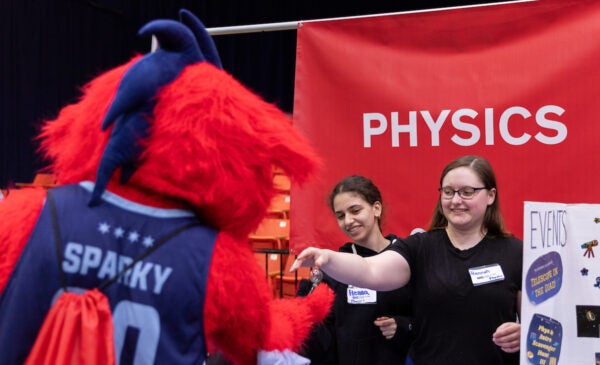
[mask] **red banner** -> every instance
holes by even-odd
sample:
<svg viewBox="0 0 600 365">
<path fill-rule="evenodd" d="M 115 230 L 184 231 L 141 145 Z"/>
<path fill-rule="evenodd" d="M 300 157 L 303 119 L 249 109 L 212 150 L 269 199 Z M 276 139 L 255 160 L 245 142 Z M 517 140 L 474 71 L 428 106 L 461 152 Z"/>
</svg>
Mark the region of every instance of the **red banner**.
<svg viewBox="0 0 600 365">
<path fill-rule="evenodd" d="M 508 229 L 519 237 L 523 237 L 524 201 L 600 203 L 600 185 L 594 180 L 600 169 L 600 154 L 596 147 L 600 132 L 599 72 L 600 46 L 600 2 L 591 0 L 542 0 L 536 1 L 328 21 L 304 22 L 298 29 L 294 115 L 296 125 L 313 143 L 325 160 L 325 168 L 317 180 L 300 187 L 293 185 L 291 205 L 291 246 L 297 249 L 312 245 L 336 249 L 346 240 L 327 204 L 328 193 L 340 179 L 351 174 L 362 174 L 372 179 L 380 188 L 384 199 L 384 232 L 406 236 L 417 228 L 426 229 L 437 199 L 441 171 L 448 162 L 461 155 L 474 154 L 486 157 L 495 169 L 498 185 L 498 194 Z M 551 235 L 553 222 L 546 222 Z"/>
</svg>

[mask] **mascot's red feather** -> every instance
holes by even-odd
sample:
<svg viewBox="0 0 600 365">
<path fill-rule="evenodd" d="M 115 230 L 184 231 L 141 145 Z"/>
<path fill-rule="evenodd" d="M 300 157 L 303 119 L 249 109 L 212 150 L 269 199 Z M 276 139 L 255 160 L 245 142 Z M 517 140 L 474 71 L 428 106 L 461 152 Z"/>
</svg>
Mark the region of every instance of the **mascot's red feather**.
<svg viewBox="0 0 600 365">
<path fill-rule="evenodd" d="M 60 186 L 48 191 L 41 188 L 14 189 L 0 205 L 0 363 L 21 365 L 26 359 L 57 294 L 72 288 L 92 289 L 111 279 L 101 290 L 109 300 L 114 324 L 115 355 L 122 364 L 127 357 L 132 363 L 201 364 L 209 350 L 218 350 L 235 364 L 255 364 L 263 354 L 289 354 L 300 349 L 313 323 L 323 320 L 329 309 L 333 295 L 322 287 L 306 298 L 272 299 L 264 274 L 256 262 L 246 236 L 259 225 L 275 192 L 272 179 L 274 166 L 282 169 L 292 179 L 301 184 L 320 164 L 308 142 L 293 128 L 287 115 L 252 93 L 222 70 L 214 45 L 202 24 L 190 13 L 182 9 L 179 20 L 156 20 L 146 25 L 139 34 L 154 34 L 160 45 L 156 51 L 104 73 L 85 86 L 81 100 L 64 108 L 55 120 L 45 122 L 40 136 L 41 148 Z M 172 237 L 154 251 L 146 251 L 170 231 Z"/>
</svg>

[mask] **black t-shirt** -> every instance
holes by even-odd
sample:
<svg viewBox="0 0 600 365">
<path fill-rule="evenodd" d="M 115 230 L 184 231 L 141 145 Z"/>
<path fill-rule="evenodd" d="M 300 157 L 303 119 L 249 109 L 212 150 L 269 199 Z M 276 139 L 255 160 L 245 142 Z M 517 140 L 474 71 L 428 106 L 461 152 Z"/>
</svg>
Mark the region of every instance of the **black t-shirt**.
<svg viewBox="0 0 600 365">
<path fill-rule="evenodd" d="M 507 354 L 492 342 L 492 335 L 500 324 L 517 320 L 517 294 L 521 290 L 522 278 L 522 242 L 516 238 L 494 238 L 486 237 L 474 247 L 462 251 L 453 247 L 444 229 L 429 232 L 419 233 L 398 241 L 387 248 L 403 255 L 410 265 L 414 316 L 414 332 L 415 339 L 409 353 L 416 365 L 497 365 L 518 364 L 519 354 Z M 501 267 L 504 280 L 474 286 L 469 269 L 485 267 Z"/>
<path fill-rule="evenodd" d="M 345 365 L 403 365 L 408 348 L 410 344 L 411 334 L 408 327 L 411 313 L 410 307 L 411 303 L 409 286 L 392 291 L 382 292 L 377 292 L 377 302 L 372 304 L 349 304 L 347 296 L 348 285 L 338 282 L 325 274 L 323 281 L 334 290 L 336 296 L 331 313 L 325 321 L 314 329 L 302 355 L 311 358 L 311 365 L 322 365 L 326 364 Z M 380 316 L 395 317 L 398 326 L 394 337 L 389 340 L 382 335 L 381 331 L 373 322 Z M 339 248 L 340 252 L 353 253 L 352 245 L 359 256 L 366 257 L 377 255 L 375 251 L 352 243 L 348 243 Z M 385 237 L 391 241 L 397 239 L 393 234 Z"/>
</svg>

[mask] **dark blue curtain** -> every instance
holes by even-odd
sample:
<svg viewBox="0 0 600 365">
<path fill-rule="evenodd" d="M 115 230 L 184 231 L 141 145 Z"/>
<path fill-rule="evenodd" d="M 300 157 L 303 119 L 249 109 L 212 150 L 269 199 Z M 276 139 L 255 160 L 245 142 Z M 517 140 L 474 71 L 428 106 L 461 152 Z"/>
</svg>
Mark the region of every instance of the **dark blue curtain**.
<svg viewBox="0 0 600 365">
<path fill-rule="evenodd" d="M 209 27 L 255 24 L 372 14 L 480 3 L 485 1 L 373 0 L 356 2 L 348 1 L 284 0 L 23 0 L 3 0 L 0 10 L 0 187 L 4 188 L 16 182 L 29 182 L 46 163 L 38 157 L 35 136 L 42 121 L 54 117 L 63 106 L 77 99 L 81 86 L 101 72 L 127 61 L 135 54 L 149 52 L 150 40 L 136 37 L 137 29 L 150 20 L 160 18 L 175 19 L 180 8 L 191 10 Z M 216 36 L 215 38 L 225 69 L 249 88 L 288 112 L 292 110 L 295 58 L 296 32 L 292 30 L 247 34 Z"/>
</svg>

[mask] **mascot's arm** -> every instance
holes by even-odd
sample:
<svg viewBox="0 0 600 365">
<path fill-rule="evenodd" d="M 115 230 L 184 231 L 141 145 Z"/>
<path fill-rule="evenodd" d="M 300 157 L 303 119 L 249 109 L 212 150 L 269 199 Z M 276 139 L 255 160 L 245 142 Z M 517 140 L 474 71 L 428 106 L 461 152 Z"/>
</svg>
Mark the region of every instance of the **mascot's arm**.
<svg viewBox="0 0 600 365">
<path fill-rule="evenodd" d="M 208 279 L 205 309 L 205 328 L 209 350 L 216 348 L 237 365 L 256 365 L 257 350 L 264 348 L 264 340 L 271 326 L 268 307 L 271 296 L 264 273 L 260 269 L 248 244 L 237 241 L 227 234 L 220 233 L 216 241 Z"/>
<path fill-rule="evenodd" d="M 251 249 L 246 242 L 240 242 L 225 234 L 220 234 L 216 243 L 210 270 L 207 291 L 207 302 L 205 308 L 205 328 L 210 350 L 216 348 L 237 365 L 256 364 L 257 352 L 261 350 L 287 350 L 298 351 L 302 345 L 314 323 L 322 321 L 329 311 L 333 298 L 333 293 L 325 286 L 321 286 L 307 297 L 288 299 L 273 299 L 263 270 L 257 263 Z"/>
<path fill-rule="evenodd" d="M 303 297 L 280 299 L 274 300 L 271 304 L 271 310 L 272 326 L 269 339 L 265 346 L 265 350 L 269 351 L 274 350 L 282 350 L 289 349 L 293 351 L 298 352 L 306 340 L 313 326 L 324 320 L 331 308 L 333 301 L 334 295 L 327 285 L 319 285 L 309 296 Z"/>
<path fill-rule="evenodd" d="M 0 294 L 2 293 L 16 263 L 21 253 L 36 222 L 44 201 L 46 194 L 46 190 L 42 188 L 33 188 L 28 188 L 11 190 L 7 197 L 0 202 Z"/>
</svg>

